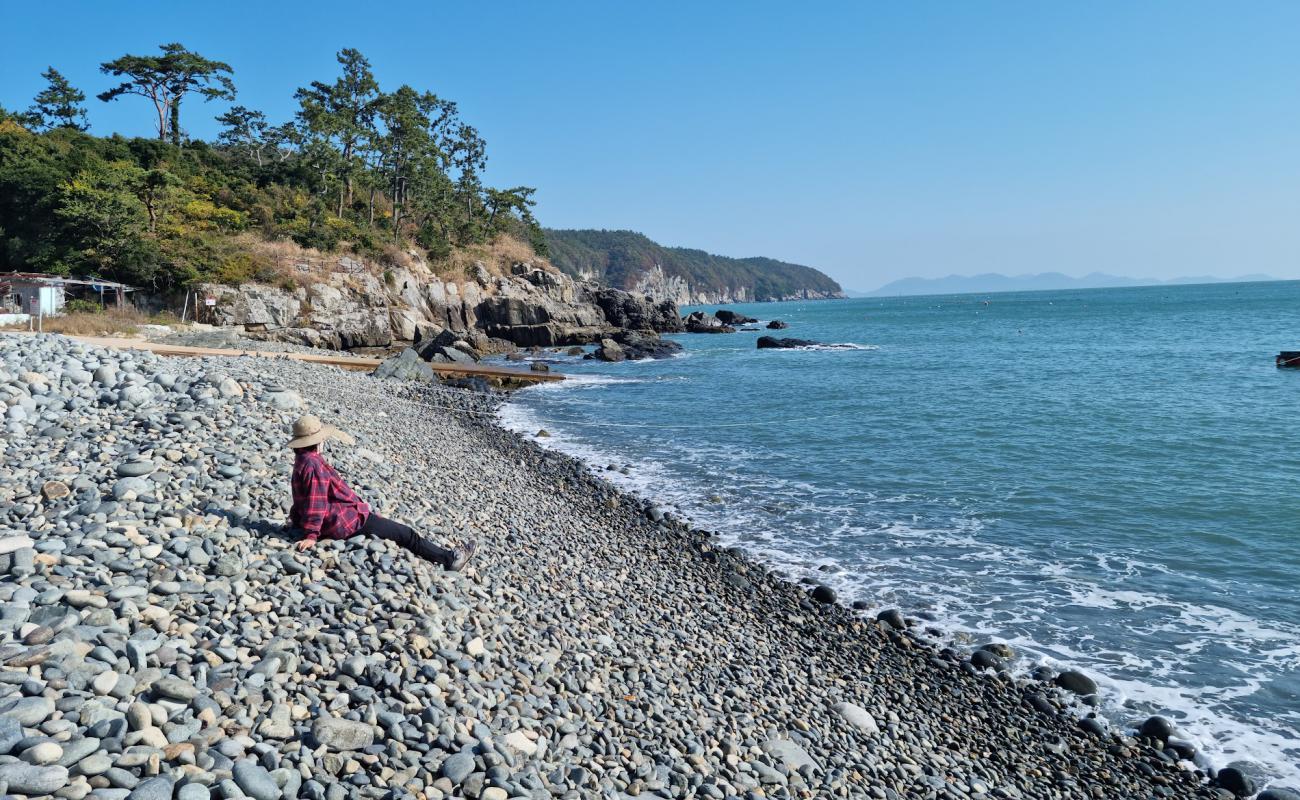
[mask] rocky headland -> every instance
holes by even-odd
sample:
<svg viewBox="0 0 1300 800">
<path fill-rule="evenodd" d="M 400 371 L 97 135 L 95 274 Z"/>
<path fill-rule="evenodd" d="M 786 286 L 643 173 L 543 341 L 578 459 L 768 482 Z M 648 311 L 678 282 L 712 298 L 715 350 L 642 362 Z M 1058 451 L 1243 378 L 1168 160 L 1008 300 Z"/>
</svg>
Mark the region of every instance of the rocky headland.
<svg viewBox="0 0 1300 800">
<path fill-rule="evenodd" d="M 200 321 L 241 328 L 247 337 L 329 349 L 380 348 L 432 340 L 442 334 L 467 343 L 478 353 L 500 352 L 518 346 L 588 345 L 625 330 L 659 333 L 683 330 L 675 303 L 573 279 L 542 262 L 519 261 L 496 270 L 481 262 L 474 264 L 466 278 L 439 277 L 417 258 L 408 267 L 380 267 L 341 256 L 329 264 L 297 263 L 294 287 L 251 283 L 235 286 L 203 284 L 196 294 L 216 303 L 199 309 Z"/>
<path fill-rule="evenodd" d="M 9 796 L 115 800 L 446 798 L 806 797 L 899 798 L 1230 798 L 1251 793 L 1249 779 L 1232 769 L 1209 781 L 1168 722 L 1148 721 L 1140 732 L 1111 729 L 1086 704 L 1097 686 L 1077 672 L 1012 674 L 1017 653 L 997 642 L 972 654 L 928 645 L 900 610 L 843 606 L 828 587 L 797 585 L 649 503 L 616 491 L 584 466 L 495 425 L 498 396 L 368 376 L 300 362 L 250 358 L 162 359 L 146 353 L 103 351 L 59 337 L 0 335 L 0 398 L 4 399 L 0 519 L 0 792 Z M 352 432 L 355 445 L 329 445 L 328 456 L 378 511 L 412 523 L 437 540 L 479 539 L 479 552 L 467 573 L 445 573 L 382 540 L 329 541 L 301 554 L 284 528 L 291 458 L 284 446 L 289 423 L 306 409 Z"/>
</svg>

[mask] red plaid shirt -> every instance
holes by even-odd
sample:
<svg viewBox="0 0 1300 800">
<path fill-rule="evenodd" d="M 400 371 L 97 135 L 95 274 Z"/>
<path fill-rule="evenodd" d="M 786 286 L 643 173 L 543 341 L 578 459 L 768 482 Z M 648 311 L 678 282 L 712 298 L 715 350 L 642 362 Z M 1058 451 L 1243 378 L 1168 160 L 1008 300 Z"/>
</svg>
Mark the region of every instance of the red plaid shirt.
<svg viewBox="0 0 1300 800">
<path fill-rule="evenodd" d="M 345 539 L 355 534 L 364 523 L 370 512 L 370 507 L 357 496 L 317 451 L 300 451 L 296 457 L 291 480 L 293 502 L 289 517 L 290 525 L 302 528 L 308 539 L 316 539 L 321 536 L 331 539 Z"/>
</svg>

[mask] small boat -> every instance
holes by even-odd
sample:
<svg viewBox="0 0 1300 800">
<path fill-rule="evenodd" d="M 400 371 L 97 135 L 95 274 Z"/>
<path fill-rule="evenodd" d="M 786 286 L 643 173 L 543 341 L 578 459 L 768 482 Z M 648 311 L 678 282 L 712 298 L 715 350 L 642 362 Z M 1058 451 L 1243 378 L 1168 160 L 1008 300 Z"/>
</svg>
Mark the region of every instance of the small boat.
<svg viewBox="0 0 1300 800">
<path fill-rule="evenodd" d="M 1276 358 L 1276 366 L 1280 368 L 1285 367 L 1296 368 L 1300 368 L 1300 351 L 1282 351 Z"/>
</svg>

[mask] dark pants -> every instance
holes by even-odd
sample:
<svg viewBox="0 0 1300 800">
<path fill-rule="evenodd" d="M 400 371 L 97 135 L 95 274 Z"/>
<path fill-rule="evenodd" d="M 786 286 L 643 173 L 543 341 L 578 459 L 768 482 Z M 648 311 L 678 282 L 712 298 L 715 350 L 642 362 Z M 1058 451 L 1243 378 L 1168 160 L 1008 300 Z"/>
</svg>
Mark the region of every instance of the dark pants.
<svg viewBox="0 0 1300 800">
<path fill-rule="evenodd" d="M 423 559 L 439 564 L 445 568 L 450 567 L 454 557 L 452 551 L 437 546 L 418 535 L 412 528 L 385 518 L 375 513 L 371 513 L 356 535 L 369 535 L 392 541 Z"/>
</svg>

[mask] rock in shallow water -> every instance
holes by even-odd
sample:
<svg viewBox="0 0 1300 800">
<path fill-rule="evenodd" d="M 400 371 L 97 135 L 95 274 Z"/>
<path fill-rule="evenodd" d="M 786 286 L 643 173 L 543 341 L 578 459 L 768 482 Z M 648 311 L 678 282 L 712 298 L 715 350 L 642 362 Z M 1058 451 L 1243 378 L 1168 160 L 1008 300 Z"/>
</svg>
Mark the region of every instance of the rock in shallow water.
<svg viewBox="0 0 1300 800">
<path fill-rule="evenodd" d="M 837 598 L 835 592 L 831 587 L 823 585 L 818 585 L 811 591 L 811 597 L 816 601 L 825 604 L 834 604 Z"/>
<path fill-rule="evenodd" d="M 1094 680 L 1082 672 L 1075 670 L 1065 670 L 1055 677 L 1055 681 L 1058 686 L 1079 695 L 1092 695 L 1097 693 L 1098 687 Z"/>
<path fill-rule="evenodd" d="M 1139 734 L 1145 737 L 1165 741 L 1175 733 L 1175 727 L 1172 721 L 1162 716 L 1152 716 L 1143 722 L 1139 729 Z"/>
<path fill-rule="evenodd" d="M 1218 785 L 1238 797 L 1247 797 L 1255 792 L 1255 787 L 1253 779 L 1241 770 L 1235 767 L 1226 767 L 1218 771 L 1215 779 Z"/>
</svg>

